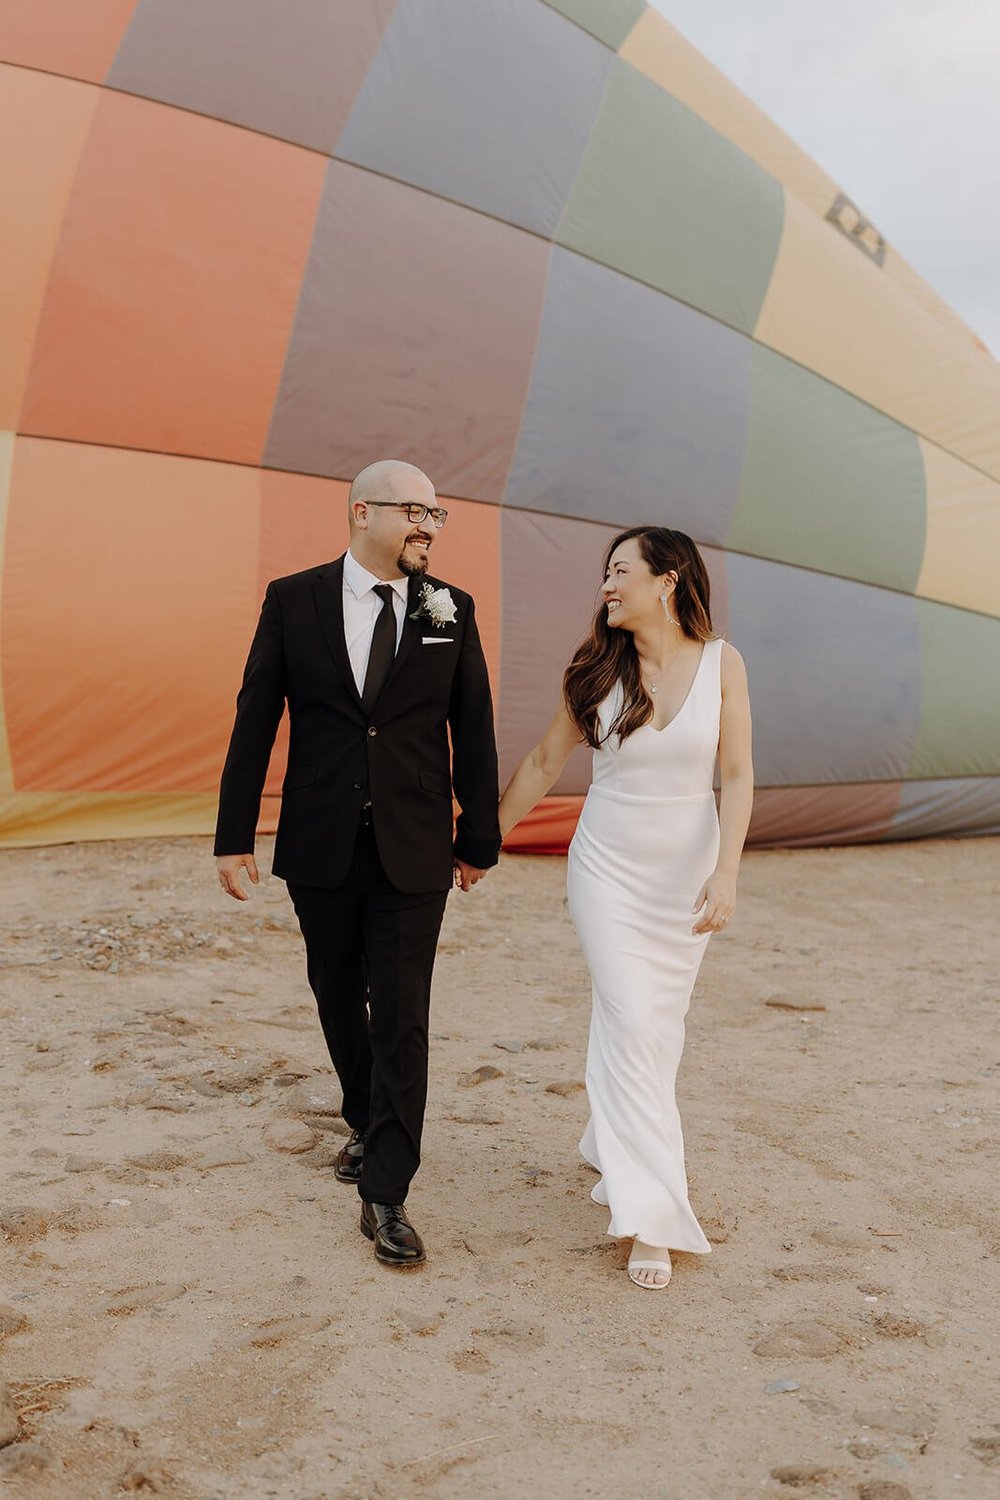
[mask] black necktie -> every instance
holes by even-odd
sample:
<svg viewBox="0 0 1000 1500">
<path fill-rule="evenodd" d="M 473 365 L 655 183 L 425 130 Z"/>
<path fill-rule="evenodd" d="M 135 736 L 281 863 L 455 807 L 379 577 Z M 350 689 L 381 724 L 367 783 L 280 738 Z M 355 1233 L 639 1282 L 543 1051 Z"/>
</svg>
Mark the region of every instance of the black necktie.
<svg viewBox="0 0 1000 1500">
<path fill-rule="evenodd" d="M 375 622 L 362 694 L 362 706 L 366 714 L 371 713 L 388 676 L 394 660 L 396 647 L 396 622 L 393 601 L 393 590 L 389 584 L 375 585 L 374 591 L 382 601 L 382 608 Z"/>
</svg>

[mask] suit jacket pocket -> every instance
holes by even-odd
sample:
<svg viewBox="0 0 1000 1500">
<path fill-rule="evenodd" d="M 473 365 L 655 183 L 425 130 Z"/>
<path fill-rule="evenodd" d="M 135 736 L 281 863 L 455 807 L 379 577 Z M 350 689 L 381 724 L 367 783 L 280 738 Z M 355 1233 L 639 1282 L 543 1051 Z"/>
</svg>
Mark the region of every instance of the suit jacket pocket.
<svg viewBox="0 0 1000 1500">
<path fill-rule="evenodd" d="M 452 794 L 450 778 L 446 775 L 437 772 L 426 770 L 419 770 L 419 784 L 426 790 L 450 798 Z"/>
<path fill-rule="evenodd" d="M 318 766 L 297 766 L 288 768 L 284 779 L 282 788 L 283 792 L 301 788 L 311 785 L 317 778 Z"/>
</svg>

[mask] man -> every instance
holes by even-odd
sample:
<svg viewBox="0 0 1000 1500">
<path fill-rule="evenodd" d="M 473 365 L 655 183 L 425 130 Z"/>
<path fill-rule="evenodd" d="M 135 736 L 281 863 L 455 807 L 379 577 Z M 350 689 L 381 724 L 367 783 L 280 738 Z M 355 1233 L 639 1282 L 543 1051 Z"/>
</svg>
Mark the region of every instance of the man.
<svg viewBox="0 0 1000 1500">
<path fill-rule="evenodd" d="M 427 1085 L 428 1013 L 432 968 L 447 895 L 453 882 L 468 891 L 499 858 L 498 775 L 490 687 L 470 596 L 427 576 L 429 549 L 446 516 L 426 475 L 410 464 L 383 460 L 361 471 L 350 488 L 350 550 L 336 561 L 269 583 L 237 700 L 236 718 L 222 779 L 215 851 L 220 884 L 235 899 L 246 900 L 241 871 L 255 884 L 254 835 L 270 753 L 286 700 L 290 718 L 290 748 L 272 869 L 286 881 L 304 938 L 308 973 L 331 1058 L 343 1089 L 343 1114 L 352 1134 L 337 1160 L 336 1178 L 357 1185 L 362 1202 L 361 1227 L 382 1263 L 405 1268 L 425 1261 L 424 1245 L 403 1208 L 418 1163 Z M 452 783 L 461 811 L 453 829 Z"/>
</svg>

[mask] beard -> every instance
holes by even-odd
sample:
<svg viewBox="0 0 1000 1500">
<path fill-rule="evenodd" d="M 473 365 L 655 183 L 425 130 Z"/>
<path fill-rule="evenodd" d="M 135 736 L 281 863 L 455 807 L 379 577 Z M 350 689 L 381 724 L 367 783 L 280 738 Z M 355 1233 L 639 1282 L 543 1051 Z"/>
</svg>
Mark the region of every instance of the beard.
<svg viewBox="0 0 1000 1500">
<path fill-rule="evenodd" d="M 424 553 L 419 553 L 414 557 L 408 557 L 406 551 L 405 544 L 397 560 L 398 571 L 407 577 L 420 576 L 427 572 L 428 566 L 428 556 Z"/>
</svg>

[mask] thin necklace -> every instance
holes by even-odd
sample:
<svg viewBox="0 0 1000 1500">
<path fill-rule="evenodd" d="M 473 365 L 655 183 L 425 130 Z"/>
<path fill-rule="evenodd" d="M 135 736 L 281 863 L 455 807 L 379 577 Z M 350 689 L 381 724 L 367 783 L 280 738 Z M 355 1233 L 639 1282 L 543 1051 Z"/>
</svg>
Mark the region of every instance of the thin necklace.
<svg viewBox="0 0 1000 1500">
<path fill-rule="evenodd" d="M 652 695 L 657 694 L 659 677 L 664 669 L 662 667 L 654 680 L 651 678 L 647 670 L 643 671 L 643 665 L 640 658 L 640 674 L 644 677 L 647 689 Z M 679 648 L 670 659 L 671 664 L 679 653 Z"/>
</svg>

